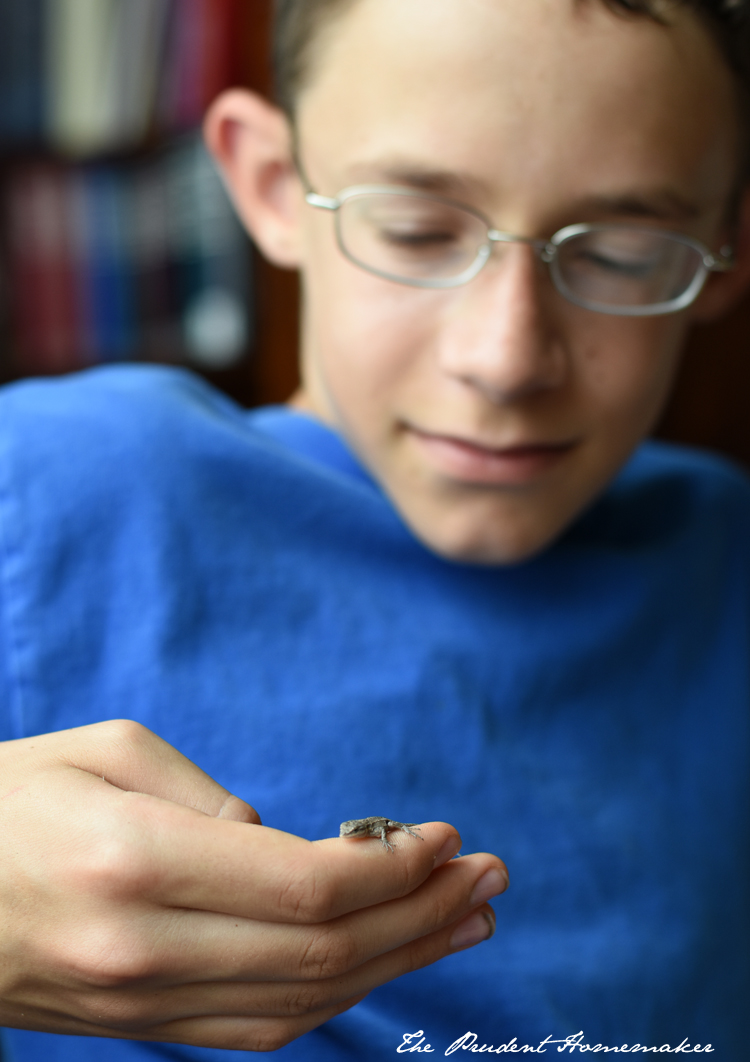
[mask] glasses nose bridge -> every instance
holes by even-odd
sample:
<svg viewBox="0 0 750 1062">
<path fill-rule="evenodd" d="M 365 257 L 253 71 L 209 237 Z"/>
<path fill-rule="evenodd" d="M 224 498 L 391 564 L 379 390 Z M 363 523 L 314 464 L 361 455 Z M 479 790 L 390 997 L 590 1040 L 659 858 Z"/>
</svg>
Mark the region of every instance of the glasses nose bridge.
<svg viewBox="0 0 750 1062">
<path fill-rule="evenodd" d="M 549 267 L 556 256 L 557 249 L 550 241 L 526 236 L 522 236 L 488 227 L 487 236 L 490 252 L 497 246 L 512 244 L 519 244 L 530 248 L 538 261 Z M 492 258 L 491 253 L 487 253 L 483 266 Z"/>
<path fill-rule="evenodd" d="M 538 258 L 547 264 L 555 257 L 556 248 L 547 240 L 517 235 L 492 228 L 488 228 L 487 237 L 491 245 L 516 243 L 525 245 L 530 247 Z"/>
</svg>

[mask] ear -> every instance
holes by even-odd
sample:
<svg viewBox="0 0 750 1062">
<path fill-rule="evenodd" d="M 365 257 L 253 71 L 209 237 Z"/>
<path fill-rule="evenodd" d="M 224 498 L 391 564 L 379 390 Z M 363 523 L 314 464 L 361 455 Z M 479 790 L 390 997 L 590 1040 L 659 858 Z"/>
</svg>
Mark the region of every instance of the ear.
<svg viewBox="0 0 750 1062">
<path fill-rule="evenodd" d="M 744 191 L 741 199 L 738 219 L 731 244 L 734 250 L 735 267 L 726 273 L 714 273 L 710 275 L 704 289 L 688 312 L 692 321 L 698 323 L 707 323 L 722 316 L 736 304 L 750 287 L 750 185 Z"/>
<path fill-rule="evenodd" d="M 302 186 L 293 163 L 291 130 L 284 114 L 261 97 L 247 90 L 232 89 L 219 96 L 208 111 L 204 125 L 205 141 L 219 167 L 240 218 L 266 257 L 281 267 L 297 268 L 299 264 L 299 221 L 304 198 Z"/>
</svg>

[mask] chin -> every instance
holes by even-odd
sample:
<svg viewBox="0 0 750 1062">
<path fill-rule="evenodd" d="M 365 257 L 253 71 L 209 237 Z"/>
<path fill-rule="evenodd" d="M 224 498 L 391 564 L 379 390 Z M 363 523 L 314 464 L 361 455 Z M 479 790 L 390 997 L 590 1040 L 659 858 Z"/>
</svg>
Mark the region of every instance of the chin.
<svg viewBox="0 0 750 1062">
<path fill-rule="evenodd" d="M 411 520 L 408 514 L 402 513 L 408 525 L 424 546 L 447 561 L 478 566 L 516 566 L 530 560 L 541 553 L 556 540 L 564 530 L 564 526 L 549 528 L 530 528 L 526 526 L 516 526 L 499 516 L 483 520 L 480 525 L 453 517 L 429 523 L 424 520 Z"/>
</svg>

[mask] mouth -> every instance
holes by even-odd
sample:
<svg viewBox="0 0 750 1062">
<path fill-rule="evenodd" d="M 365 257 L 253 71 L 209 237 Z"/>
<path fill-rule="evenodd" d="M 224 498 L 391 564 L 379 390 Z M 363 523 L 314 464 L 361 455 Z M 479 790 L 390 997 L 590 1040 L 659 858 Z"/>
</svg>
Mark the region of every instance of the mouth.
<svg viewBox="0 0 750 1062">
<path fill-rule="evenodd" d="M 495 447 L 476 440 L 430 432 L 408 425 L 407 430 L 428 461 L 437 472 L 452 479 L 470 483 L 512 487 L 532 484 L 558 465 L 578 446 L 577 441 L 543 442 L 532 441 L 499 447 Z"/>
</svg>

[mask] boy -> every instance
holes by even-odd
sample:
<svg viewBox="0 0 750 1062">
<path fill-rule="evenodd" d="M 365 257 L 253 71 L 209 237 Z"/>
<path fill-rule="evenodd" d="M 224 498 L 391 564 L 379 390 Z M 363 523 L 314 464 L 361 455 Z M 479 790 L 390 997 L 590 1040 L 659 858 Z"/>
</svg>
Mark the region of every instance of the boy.
<svg viewBox="0 0 750 1062">
<path fill-rule="evenodd" d="M 3 1020 L 17 1027 L 199 1045 L 181 1047 L 7 1033 L 11 1058 L 221 1058 L 212 1048 L 267 1049 L 311 1029 L 382 982 L 487 936 L 490 898 L 505 886 L 500 862 L 487 854 L 454 860 L 456 837 L 446 825 L 424 826 L 425 841 L 394 833 L 392 854 L 376 839 L 306 842 L 258 826 L 252 811 L 180 758 L 173 745 L 290 834 L 326 836 L 340 819 L 385 814 L 410 823 L 441 815 L 458 824 L 467 846 L 501 850 L 515 874 L 496 943 L 420 971 L 284 1049 L 291 1059 L 383 1058 L 400 1053 L 600 1051 L 710 1053 L 729 1062 L 742 1057 L 747 944 L 748 486 L 743 476 L 715 459 L 650 444 L 629 459 L 663 406 L 688 323 L 721 313 L 745 287 L 750 269 L 742 180 L 744 93 L 728 59 L 732 33 L 708 4 L 664 3 L 652 15 L 593 0 L 310 0 L 282 6 L 282 114 L 247 93 L 227 93 L 210 113 L 206 132 L 241 214 L 266 255 L 304 275 L 303 386 L 291 409 L 246 414 L 179 373 L 117 371 L 8 391 L 2 407 L 3 657 L 7 699 L 3 769 Z M 126 723 L 58 735 L 60 729 L 123 716 L 146 725 L 169 745 Z"/>
</svg>

